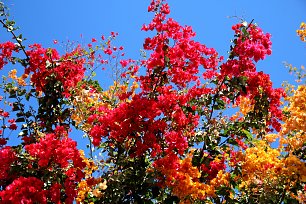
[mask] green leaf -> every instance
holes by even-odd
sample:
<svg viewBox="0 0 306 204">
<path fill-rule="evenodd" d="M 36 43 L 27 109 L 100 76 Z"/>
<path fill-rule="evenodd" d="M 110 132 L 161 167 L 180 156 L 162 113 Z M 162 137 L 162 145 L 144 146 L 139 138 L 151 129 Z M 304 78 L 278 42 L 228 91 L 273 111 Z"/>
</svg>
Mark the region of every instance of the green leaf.
<svg viewBox="0 0 306 204">
<path fill-rule="evenodd" d="M 25 114 L 21 111 L 17 113 L 16 116 L 19 117 L 23 116 Z"/>
<path fill-rule="evenodd" d="M 30 92 L 26 94 L 25 97 L 26 100 L 29 101 L 30 97 L 33 96 L 31 92 Z"/>
<path fill-rule="evenodd" d="M 11 94 L 10 94 L 9 98 L 16 98 L 17 96 L 15 92 Z"/>
<path fill-rule="evenodd" d="M 249 36 L 249 34 L 246 28 L 244 26 L 242 29 L 243 34 L 247 37 Z"/>
<path fill-rule="evenodd" d="M 180 199 L 178 197 L 174 196 L 169 196 L 171 197 L 167 197 L 164 201 L 165 204 L 174 204 L 179 203 Z"/>
<path fill-rule="evenodd" d="M 160 188 L 156 186 L 153 186 L 152 189 L 152 198 L 156 198 L 159 194 L 160 192 Z"/>
<path fill-rule="evenodd" d="M 18 118 L 17 117 L 16 122 L 25 122 L 25 119 L 22 117 Z"/>
<path fill-rule="evenodd" d="M 13 109 L 11 110 L 15 111 L 20 110 L 19 105 L 18 107 L 18 102 L 14 102 L 13 105 Z"/>
<path fill-rule="evenodd" d="M 26 92 L 26 90 L 24 89 L 19 90 L 17 91 L 17 95 L 20 96 L 24 95 Z"/>
<path fill-rule="evenodd" d="M 237 143 L 233 138 L 229 138 L 228 140 L 228 144 L 237 145 Z"/>
<path fill-rule="evenodd" d="M 246 137 L 248 141 L 252 141 L 253 140 L 253 136 L 250 132 L 246 130 L 242 130 L 242 131 Z"/>
</svg>

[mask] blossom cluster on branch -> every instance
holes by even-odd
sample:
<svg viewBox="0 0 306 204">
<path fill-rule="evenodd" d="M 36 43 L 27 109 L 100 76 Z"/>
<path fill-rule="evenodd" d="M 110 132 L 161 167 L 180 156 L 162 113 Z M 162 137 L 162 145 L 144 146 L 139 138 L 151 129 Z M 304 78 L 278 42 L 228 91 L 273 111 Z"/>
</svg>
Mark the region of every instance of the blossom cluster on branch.
<svg viewBox="0 0 306 204">
<path fill-rule="evenodd" d="M 165 0 L 152 0 L 147 11 L 155 14 L 153 19 L 141 28 L 144 32 L 154 32 L 144 40 L 143 47 L 146 56 L 139 60 L 126 59 L 122 47 L 114 46 L 113 42 L 118 34 L 112 31 L 109 37 L 93 38 L 87 46 L 78 45 L 63 54 L 55 48 L 45 48 L 38 44 L 25 46 L 21 35 L 16 36 L 17 29 L 2 11 L 0 21 L 4 28 L 11 33 L 15 42 L 0 42 L 0 68 L 3 73 L 14 64 L 19 65 L 4 75 L 1 85 L 1 97 L 0 120 L 2 124 L 0 131 L 0 203 L 11 203 L 167 203 L 304 203 L 306 199 L 305 133 L 306 129 L 306 86 L 302 84 L 286 94 L 287 88 L 274 88 L 269 75 L 256 69 L 257 62 L 272 54 L 271 36 L 254 23 L 240 22 L 232 26 L 233 38 L 227 57 L 219 56 L 217 51 L 195 40 L 196 35 L 191 26 L 182 26 L 169 16 L 170 8 Z M 105 87 L 95 77 L 96 73 L 106 76 L 111 75 L 113 81 L 111 87 Z M 76 141 L 87 141 L 87 150 L 78 149 Z M 296 33 L 304 40 L 304 23 Z M 304 80 L 303 68 L 298 74 L 300 81 Z M 0 3 L 3 12 L 5 7 Z M 19 139 L 20 143 L 12 144 Z"/>
</svg>

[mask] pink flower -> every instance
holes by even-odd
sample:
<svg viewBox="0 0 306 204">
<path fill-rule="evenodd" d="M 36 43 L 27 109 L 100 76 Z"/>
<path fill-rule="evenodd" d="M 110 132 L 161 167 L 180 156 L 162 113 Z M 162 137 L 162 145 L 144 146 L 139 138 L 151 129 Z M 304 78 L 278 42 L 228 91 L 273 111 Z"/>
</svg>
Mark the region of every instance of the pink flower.
<svg viewBox="0 0 306 204">
<path fill-rule="evenodd" d="M 17 127 L 16 123 L 12 123 L 11 125 L 10 123 L 9 129 L 14 130 L 18 129 L 17 128 Z"/>
<path fill-rule="evenodd" d="M 42 204 L 47 203 L 47 196 L 46 198 L 47 191 L 43 189 L 44 185 L 42 181 L 35 177 L 30 177 L 26 178 L 24 177 L 20 177 L 16 179 L 2 191 L 0 191 L 0 197 L 3 203 L 40 203 Z"/>
<path fill-rule="evenodd" d="M 5 117 L 9 117 L 9 113 L 7 112 L 3 112 L 2 116 Z"/>
<path fill-rule="evenodd" d="M 14 51 L 18 52 L 19 51 L 15 49 L 15 47 L 14 43 L 10 42 L 7 42 L 0 44 L 0 69 L 2 69 L 4 65 L 5 65 L 10 61 L 12 54 L 13 50 Z"/>
<path fill-rule="evenodd" d="M 0 150 L 0 180 L 8 180 L 12 175 L 10 173 L 11 164 L 17 159 L 15 153 L 11 148 L 11 147 L 8 146 L 1 149 Z"/>
<path fill-rule="evenodd" d="M 112 54 L 112 50 L 108 48 L 104 50 L 104 53 L 110 55 Z"/>
</svg>

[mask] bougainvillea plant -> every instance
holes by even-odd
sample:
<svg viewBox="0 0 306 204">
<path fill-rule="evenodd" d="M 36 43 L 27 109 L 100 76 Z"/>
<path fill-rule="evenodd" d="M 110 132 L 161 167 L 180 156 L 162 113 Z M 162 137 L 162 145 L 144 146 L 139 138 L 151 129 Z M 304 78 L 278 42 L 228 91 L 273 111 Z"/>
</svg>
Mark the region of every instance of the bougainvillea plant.
<svg viewBox="0 0 306 204">
<path fill-rule="evenodd" d="M 63 54 L 55 48 L 45 48 L 39 44 L 26 45 L 15 26 L 15 21 L 9 21 L 5 5 L 0 4 L 1 24 L 12 36 L 12 41 L 0 42 L 0 68 L 2 73 L 0 118 L 2 125 L 0 131 L 0 203 L 7 203 L 195 203 L 304 203 L 306 199 L 305 133 L 306 129 L 306 87 L 302 82 L 297 88 L 287 85 L 285 89 L 273 87 L 269 75 L 256 69 L 256 63 L 272 53 L 270 35 L 253 22 L 241 22 L 232 26 L 233 37 L 228 56 L 219 56 L 216 50 L 195 40 L 195 33 L 190 26 L 183 26 L 168 16 L 171 10 L 165 0 L 152 0 L 147 10 L 154 14 L 152 21 L 140 28 L 151 36 L 144 39 L 143 48 L 147 56 L 137 60 L 124 58 L 123 47 L 115 47 L 112 42 L 118 34 L 112 31 L 109 37 L 93 38 L 87 46 L 75 45 Z M 102 67 L 112 73 L 113 86 L 102 87 L 94 72 Z M 79 150 L 71 130 L 80 132 L 88 143 L 88 149 Z M 304 70 L 289 69 L 297 74 L 300 82 L 305 78 Z M 297 32 L 301 39 L 305 39 L 305 24 Z"/>
</svg>

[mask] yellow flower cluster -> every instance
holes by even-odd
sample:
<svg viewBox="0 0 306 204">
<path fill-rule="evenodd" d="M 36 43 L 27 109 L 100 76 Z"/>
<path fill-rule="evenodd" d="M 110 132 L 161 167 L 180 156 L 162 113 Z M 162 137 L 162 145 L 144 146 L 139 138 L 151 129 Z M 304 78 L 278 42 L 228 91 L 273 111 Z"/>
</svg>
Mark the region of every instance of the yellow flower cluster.
<svg viewBox="0 0 306 204">
<path fill-rule="evenodd" d="M 250 112 L 254 110 L 254 105 L 250 99 L 246 97 L 240 97 L 240 103 L 239 105 L 240 111 L 243 115 L 247 115 Z"/>
<path fill-rule="evenodd" d="M 268 134 L 264 136 L 263 139 L 269 143 L 272 143 L 276 141 L 277 138 L 278 140 L 279 136 L 278 134 Z"/>
<path fill-rule="evenodd" d="M 191 158 L 190 157 L 180 161 L 180 166 L 178 170 L 176 172 L 179 179 L 178 179 L 174 181 L 174 185 L 170 183 L 166 183 L 167 186 L 172 186 L 172 190 L 173 194 L 177 196 L 182 200 L 189 196 L 193 199 L 203 199 L 207 196 L 212 195 L 214 195 L 214 188 L 209 185 L 198 182 L 201 175 L 197 167 L 192 166 Z M 172 181 L 171 180 L 172 183 L 174 179 L 174 177 Z"/>
<path fill-rule="evenodd" d="M 242 183 L 240 187 L 248 186 L 255 181 L 261 182 L 265 179 L 270 178 L 268 179 L 273 179 L 279 172 L 282 166 L 279 159 L 280 153 L 277 149 L 269 148 L 264 141 L 259 141 L 257 145 L 254 147 L 246 149 L 245 152 L 244 158 L 242 161 Z"/>
<path fill-rule="evenodd" d="M 303 191 L 299 190 L 297 193 L 297 195 L 294 195 L 292 192 L 291 197 L 292 197 L 298 201 L 298 202 L 303 204 L 306 203 L 306 192 L 304 189 Z"/>
<path fill-rule="evenodd" d="M 280 185 L 286 186 L 285 190 L 288 190 L 296 184 L 296 182 L 306 182 L 306 167 L 304 163 L 299 160 L 295 155 L 289 154 L 287 157 L 281 158 L 281 149 L 276 148 L 272 148 L 269 144 L 261 140 L 253 147 L 246 149 L 244 156 L 242 160 L 241 165 L 242 172 L 241 179 L 240 190 L 252 188 L 252 193 L 265 192 L 269 192 L 273 194 L 277 193 L 276 187 Z"/>
<path fill-rule="evenodd" d="M 84 201 L 88 192 L 92 192 L 90 191 L 92 190 L 90 186 L 89 187 L 86 180 L 81 181 L 78 185 L 78 194 L 76 200 L 79 203 L 84 203 Z"/>
<path fill-rule="evenodd" d="M 86 167 L 84 171 L 85 175 L 85 180 L 83 180 L 79 183 L 78 188 L 78 194 L 76 199 L 77 203 L 93 203 L 89 201 L 91 197 L 97 198 L 101 198 L 103 196 L 103 192 L 101 192 L 107 188 L 106 181 L 101 178 L 96 178 L 92 177 L 92 173 L 99 168 L 94 164 L 94 162 L 85 157 L 84 151 L 80 149 L 80 154 L 83 160 L 83 161 L 86 165 Z"/>
<path fill-rule="evenodd" d="M 76 125 L 81 127 L 82 129 L 86 131 L 90 129 L 90 125 L 89 127 L 85 122 L 88 116 L 92 113 L 90 110 L 91 107 L 97 107 L 105 104 L 103 101 L 103 95 L 100 93 L 92 92 L 89 90 L 78 88 L 76 89 L 75 90 L 74 99 L 72 102 L 75 108 L 73 109 L 72 110 L 72 117 L 71 115 L 72 120 L 74 120 Z"/>
<path fill-rule="evenodd" d="M 228 186 L 229 182 L 230 174 L 222 170 L 218 172 L 217 176 L 208 183 L 207 184 L 200 182 L 199 178 L 202 176 L 198 168 L 192 165 L 192 158 L 190 153 L 187 158 L 180 160 L 180 164 L 178 169 L 161 169 L 161 172 L 165 175 L 167 179 L 165 183 L 166 186 L 171 188 L 174 195 L 180 198 L 180 204 L 194 203 L 191 201 L 198 200 L 203 200 L 209 197 L 215 197 L 215 189 L 221 186 Z"/>
<path fill-rule="evenodd" d="M 100 182 L 103 180 L 100 178 L 98 179 L 89 179 L 81 181 L 78 186 L 78 194 L 76 200 L 77 203 L 80 204 L 87 203 L 94 204 L 92 203 L 90 198 L 100 198 L 103 196 L 103 192 L 101 192 L 107 188 L 106 181 L 105 179 L 104 182 Z"/>
<path fill-rule="evenodd" d="M 121 84 L 115 81 L 114 80 L 114 85 L 109 87 L 108 91 L 107 91 L 104 93 L 106 98 L 113 99 L 114 99 L 123 94 L 130 92 L 132 97 L 133 95 L 134 97 L 135 91 L 139 86 L 137 82 L 135 81 L 133 81 L 129 89 L 129 82 L 125 82 L 124 84 Z M 122 101 L 129 102 L 128 98 Z"/>
<path fill-rule="evenodd" d="M 302 41 L 306 42 L 306 25 L 303 21 L 300 25 L 300 29 L 299 29 L 296 31 L 297 33 L 300 37 Z"/>
<path fill-rule="evenodd" d="M 85 174 L 85 178 L 87 178 L 91 177 L 92 173 L 97 170 L 98 170 L 98 168 L 92 160 L 85 157 L 85 155 L 84 150 L 79 150 L 81 158 L 83 159 L 83 161 L 86 165 L 84 172 Z"/>
<path fill-rule="evenodd" d="M 247 115 L 250 112 L 254 110 L 254 104 L 252 104 L 252 102 L 249 98 L 245 97 L 240 97 L 239 100 L 239 111 L 232 116 L 231 118 L 234 120 L 235 120 Z"/>
<path fill-rule="evenodd" d="M 306 141 L 306 85 L 300 85 L 295 91 L 293 96 L 287 98 L 288 102 L 289 102 L 289 106 L 284 108 L 284 111 L 288 112 L 289 116 L 286 118 L 282 127 L 281 135 L 283 136 L 280 141 L 281 145 L 287 144 L 289 149 L 287 149 L 287 151 L 294 150 L 303 146 Z M 287 134 L 291 135 L 291 137 L 286 137 Z"/>
<path fill-rule="evenodd" d="M 8 77 L 12 79 L 13 80 L 17 81 L 18 85 L 21 86 L 26 86 L 27 84 L 25 81 L 25 80 L 28 76 L 27 74 L 23 74 L 21 77 L 17 77 L 17 71 L 18 70 L 14 69 L 9 72 Z"/>
<path fill-rule="evenodd" d="M 295 155 L 289 154 L 289 156 L 283 159 L 282 160 L 283 166 L 282 171 L 282 175 L 285 175 L 293 181 L 293 182 L 298 181 L 302 182 L 306 182 L 306 167 L 304 162 L 303 162 L 298 158 Z"/>
<path fill-rule="evenodd" d="M 219 170 L 217 176 L 213 179 L 210 181 L 210 185 L 215 187 L 216 189 L 216 187 L 225 186 L 229 186 L 230 173 L 229 175 L 229 173 L 224 171 L 225 170 Z"/>
<path fill-rule="evenodd" d="M 294 66 L 291 64 L 285 63 L 285 67 L 289 69 L 289 73 L 292 74 L 294 74 L 294 76 L 296 79 L 295 81 L 298 83 L 300 83 L 304 81 L 302 80 L 306 78 L 305 66 L 303 65 L 302 65 L 299 67 Z M 284 81 L 282 85 L 284 87 L 285 91 L 289 97 L 290 96 L 293 94 L 295 87 L 295 86 L 291 84 L 286 81 Z"/>
</svg>

